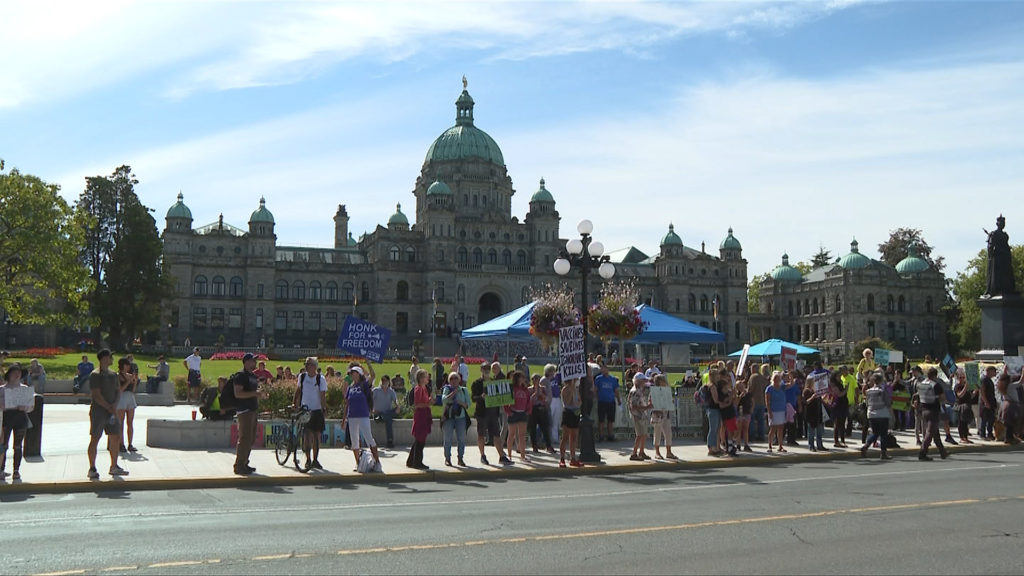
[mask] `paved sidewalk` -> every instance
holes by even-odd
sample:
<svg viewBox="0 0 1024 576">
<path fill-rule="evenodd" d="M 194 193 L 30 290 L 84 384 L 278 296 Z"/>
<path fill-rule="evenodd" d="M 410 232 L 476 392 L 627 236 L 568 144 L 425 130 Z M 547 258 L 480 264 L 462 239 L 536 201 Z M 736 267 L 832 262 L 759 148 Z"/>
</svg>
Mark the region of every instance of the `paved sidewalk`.
<svg viewBox="0 0 1024 576">
<path fill-rule="evenodd" d="M 467 446 L 465 458 L 467 468 L 445 467 L 442 446 L 426 446 L 424 461 L 431 469 L 425 471 L 413 470 L 404 466 L 409 447 L 379 450 L 384 474 L 361 474 L 354 471 L 355 459 L 351 451 L 338 448 L 321 450 L 320 460 L 325 469 L 306 474 L 277 464 L 272 449 L 253 450 L 250 462 L 258 471 L 248 478 L 232 474 L 234 455 L 233 450 L 177 450 L 150 448 L 145 445 L 146 418 L 191 419 L 191 406 L 141 407 L 136 416 L 135 446 L 140 450 L 119 461 L 131 473 L 126 478 L 113 478 L 105 474 L 110 462 L 102 440 L 97 462 L 102 478 L 96 482 L 87 480 L 88 406 L 47 405 L 44 414 L 42 456 L 26 459 L 21 468 L 22 481 L 13 482 L 10 477 L 0 484 L 0 492 L 88 492 L 92 491 L 227 487 L 249 485 L 286 485 L 364 482 L 396 482 L 475 479 L 524 476 L 598 474 L 741 465 L 766 465 L 858 457 L 860 431 L 855 431 L 847 449 L 829 447 L 829 452 L 811 453 L 805 445 L 787 448 L 787 454 L 767 454 L 765 443 L 752 443 L 752 453 L 741 453 L 736 458 L 708 456 L 703 442 L 693 438 L 676 438 L 673 452 L 679 457 L 678 461 L 656 460 L 638 462 L 629 460 L 633 440 L 621 437 L 618 442 L 602 442 L 597 445 L 603 463 L 577 468 L 559 468 L 557 455 L 528 452 L 529 462 L 521 462 L 517 454 L 512 466 L 499 466 L 495 448 L 486 447 L 490 466 L 481 465 L 477 445 Z M 891 452 L 898 457 L 913 457 L 916 453 L 914 434 L 897 433 L 901 448 Z M 977 442 L 970 445 L 951 446 L 951 452 L 1014 449 L 995 442 Z M 871 450 L 870 456 L 877 460 L 878 450 Z M 13 465 L 8 451 L 8 473 Z M 648 441 L 648 455 L 655 456 Z M 453 463 L 457 457 L 453 446 Z M 938 459 L 934 446 L 931 453 Z"/>
</svg>

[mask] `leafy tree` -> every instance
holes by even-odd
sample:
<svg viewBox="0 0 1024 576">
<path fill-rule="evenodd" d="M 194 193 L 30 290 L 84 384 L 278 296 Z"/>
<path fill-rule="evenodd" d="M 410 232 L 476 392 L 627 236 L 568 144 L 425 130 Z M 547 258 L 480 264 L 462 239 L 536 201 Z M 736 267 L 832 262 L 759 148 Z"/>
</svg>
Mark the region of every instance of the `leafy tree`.
<svg viewBox="0 0 1024 576">
<path fill-rule="evenodd" d="M 954 347 L 966 351 L 975 351 L 980 349 L 981 316 L 977 301 L 985 292 L 987 287 L 987 268 L 988 260 L 987 251 L 983 249 L 968 264 L 964 271 L 959 273 L 952 282 L 953 306 L 954 311 L 950 329 Z M 1024 244 L 1011 247 L 1012 266 L 1017 288 L 1024 287 Z"/>
<path fill-rule="evenodd" d="M 909 228 L 898 228 L 890 232 L 889 238 L 877 246 L 882 260 L 891 266 L 895 266 L 902 260 L 907 257 L 909 248 L 912 244 L 916 246 L 918 255 L 941 272 L 945 269 L 944 256 L 933 259 L 931 255 L 933 248 L 925 242 L 921 230 Z"/>
<path fill-rule="evenodd" d="M 86 178 L 86 187 L 78 202 L 78 211 L 86 221 L 86 241 L 83 256 L 96 286 L 90 298 L 94 314 L 98 317 L 100 332 L 109 334 L 109 342 L 113 347 L 124 348 L 143 331 L 158 327 L 162 300 L 170 294 L 170 284 L 162 269 L 162 243 L 154 220 L 148 208 L 142 205 L 133 189 L 138 182 L 129 166 L 120 166 L 108 177 L 99 176 Z"/>
<path fill-rule="evenodd" d="M 802 275 L 805 275 L 812 271 L 814 267 L 812 264 L 804 261 L 802 261 L 793 265 L 793 268 L 797 269 Z"/>
<path fill-rule="evenodd" d="M 823 246 L 819 246 L 819 251 L 814 255 L 812 257 L 810 265 L 812 269 L 827 266 L 832 263 L 832 259 L 830 251 L 825 249 Z"/>
<path fill-rule="evenodd" d="M 0 159 L 0 307 L 6 311 L 15 323 L 71 325 L 85 319 L 88 307 L 83 295 L 89 288 L 89 273 L 77 258 L 83 238 L 83 230 L 72 209 L 59 194 L 59 186 L 47 183 L 35 176 L 21 173 L 16 169 L 3 173 L 4 164 Z"/>
<path fill-rule="evenodd" d="M 769 276 L 768 272 L 752 276 L 748 286 L 748 313 L 758 313 L 760 310 L 760 291 L 761 283 L 765 281 Z"/>
</svg>

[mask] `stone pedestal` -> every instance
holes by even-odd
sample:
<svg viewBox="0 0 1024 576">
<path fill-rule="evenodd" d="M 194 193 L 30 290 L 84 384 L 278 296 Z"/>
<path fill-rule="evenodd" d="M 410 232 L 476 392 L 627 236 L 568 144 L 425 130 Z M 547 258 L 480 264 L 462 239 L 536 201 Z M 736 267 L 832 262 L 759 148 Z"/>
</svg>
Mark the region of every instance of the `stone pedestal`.
<svg viewBox="0 0 1024 576">
<path fill-rule="evenodd" d="M 1018 356 L 1018 347 L 1024 346 L 1024 299 L 1020 295 L 989 297 L 977 300 L 981 313 L 981 350 L 975 355 L 978 360 L 1001 360 L 1003 356 Z"/>
</svg>

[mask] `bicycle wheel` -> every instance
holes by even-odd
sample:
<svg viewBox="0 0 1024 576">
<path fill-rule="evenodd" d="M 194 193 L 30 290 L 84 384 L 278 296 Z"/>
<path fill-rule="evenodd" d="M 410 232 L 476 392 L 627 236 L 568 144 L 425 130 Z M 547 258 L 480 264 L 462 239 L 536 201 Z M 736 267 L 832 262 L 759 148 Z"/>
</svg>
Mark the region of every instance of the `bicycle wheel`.
<svg viewBox="0 0 1024 576">
<path fill-rule="evenodd" d="M 289 457 L 295 450 L 294 444 L 290 433 L 278 440 L 275 446 L 275 454 L 278 464 L 282 466 L 286 465 Z"/>
<path fill-rule="evenodd" d="M 300 465 L 299 453 L 304 439 L 304 426 L 299 425 L 294 438 L 293 459 L 294 466 L 298 472 L 308 472 L 304 467 Z"/>
</svg>

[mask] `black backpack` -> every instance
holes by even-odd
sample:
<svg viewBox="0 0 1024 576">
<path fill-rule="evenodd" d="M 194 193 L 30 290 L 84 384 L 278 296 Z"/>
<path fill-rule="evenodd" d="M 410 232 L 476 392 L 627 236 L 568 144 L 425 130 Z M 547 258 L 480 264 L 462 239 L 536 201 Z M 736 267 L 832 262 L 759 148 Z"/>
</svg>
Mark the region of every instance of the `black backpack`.
<svg viewBox="0 0 1024 576">
<path fill-rule="evenodd" d="M 242 384 L 247 377 L 243 370 L 231 376 L 221 391 L 220 396 L 220 406 L 222 410 L 236 409 L 237 401 L 235 395 L 234 387 L 236 383 Z"/>
</svg>

